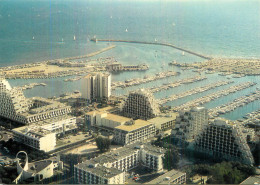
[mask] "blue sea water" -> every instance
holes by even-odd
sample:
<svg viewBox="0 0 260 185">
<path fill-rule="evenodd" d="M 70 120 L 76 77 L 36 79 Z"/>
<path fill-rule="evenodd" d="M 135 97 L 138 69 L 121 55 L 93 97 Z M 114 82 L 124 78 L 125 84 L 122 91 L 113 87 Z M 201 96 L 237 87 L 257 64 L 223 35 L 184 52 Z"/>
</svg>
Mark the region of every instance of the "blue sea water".
<svg viewBox="0 0 260 185">
<path fill-rule="evenodd" d="M 249 58 L 260 58 L 260 0 L 254 0 L 206 0 L 169 0 L 165 1 L 153 0 L 142 0 L 138 1 L 128 0 L 21 0 L 0 0 L 0 66 L 12 65 L 87 54 L 102 48 L 107 47 L 107 43 L 93 43 L 88 40 L 95 35 L 101 39 L 116 39 L 150 41 L 166 42 L 208 55 L 216 57 Z M 113 74 L 112 81 L 124 80 L 128 78 L 144 77 L 146 75 L 169 69 L 168 62 L 175 60 L 179 62 L 199 62 L 204 60 L 186 53 L 183 57 L 179 51 L 168 47 L 136 44 L 116 43 L 116 48 L 93 58 L 113 56 L 120 62 L 124 64 L 131 64 L 146 63 L 150 66 L 150 70 L 143 72 L 132 72 Z M 80 89 L 81 81 L 73 82 L 64 82 L 62 77 L 56 79 L 14 80 L 10 81 L 13 86 L 34 82 L 46 82 L 48 86 L 35 88 L 25 92 L 26 97 L 39 96 L 49 97 L 59 95 L 64 92 Z M 216 75 L 207 75 L 208 79 L 204 81 L 182 86 L 154 94 L 156 98 L 161 98 L 174 93 L 181 93 L 197 86 L 201 86 L 226 78 Z M 192 76 L 197 74 L 190 71 L 181 71 L 180 76 L 170 78 L 114 92 L 118 94 L 127 93 L 127 91 L 142 87 L 147 87 Z M 245 114 L 260 108 L 259 100 L 224 116 L 230 119 L 239 119 Z M 210 108 L 225 103 L 255 90 L 256 86 L 213 101 L 204 106 Z M 213 90 L 168 103 L 173 106 L 213 92 Z M 252 81 L 259 82 L 259 77 L 247 77 L 234 80 L 238 83 L 245 81 Z M 172 70 L 179 71 L 178 68 L 171 67 Z M 74 34 L 78 40 L 73 41 Z M 63 37 L 64 43 L 60 43 Z"/>
</svg>

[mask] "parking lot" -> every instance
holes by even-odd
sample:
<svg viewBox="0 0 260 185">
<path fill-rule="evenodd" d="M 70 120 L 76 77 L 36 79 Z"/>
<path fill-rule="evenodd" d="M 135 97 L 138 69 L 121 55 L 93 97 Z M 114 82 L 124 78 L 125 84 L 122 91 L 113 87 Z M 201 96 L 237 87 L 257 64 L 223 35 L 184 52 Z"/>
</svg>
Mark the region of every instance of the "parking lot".
<svg viewBox="0 0 260 185">
<path fill-rule="evenodd" d="M 74 143 L 85 139 L 89 137 L 89 135 L 85 133 L 79 132 L 76 134 L 72 134 L 66 135 L 66 136 L 59 139 L 57 139 L 57 143 L 56 147 L 58 147 L 72 143 Z"/>
</svg>

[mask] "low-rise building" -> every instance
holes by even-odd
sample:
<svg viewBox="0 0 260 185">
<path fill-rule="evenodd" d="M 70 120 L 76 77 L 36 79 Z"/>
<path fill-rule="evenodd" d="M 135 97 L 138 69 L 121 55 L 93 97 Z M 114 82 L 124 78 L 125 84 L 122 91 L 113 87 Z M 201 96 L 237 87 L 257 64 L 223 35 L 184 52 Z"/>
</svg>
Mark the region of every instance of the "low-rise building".
<svg viewBox="0 0 260 185">
<path fill-rule="evenodd" d="M 178 114 L 176 113 L 172 113 L 170 114 L 157 116 L 157 117 L 147 120 L 149 122 L 154 124 L 156 128 L 157 133 L 160 133 L 158 132 L 169 130 L 174 128 L 175 126 L 175 121 Z"/>
<path fill-rule="evenodd" d="M 123 125 L 118 126 L 114 128 L 114 141 L 119 144 L 126 145 L 134 143 L 138 141 L 142 141 L 154 136 L 156 131 L 155 130 L 155 125 L 147 121 L 138 119 L 139 120 L 133 120 L 129 122 L 127 122 Z"/>
<path fill-rule="evenodd" d="M 219 118 L 212 123 L 207 126 L 198 136 L 195 141 L 195 150 L 205 153 L 216 158 L 225 159 L 231 161 L 238 161 L 242 163 L 252 165 L 254 162 L 253 156 L 247 143 L 245 134 L 243 132 L 243 127 L 237 122 L 235 123 L 231 121 Z"/>
<path fill-rule="evenodd" d="M 186 173 L 179 171 L 172 169 L 174 170 L 169 171 L 166 173 L 158 177 L 147 183 L 145 184 L 186 184 Z"/>
<path fill-rule="evenodd" d="M 66 116 L 59 116 L 61 117 L 57 117 L 42 121 L 40 121 L 36 124 L 33 124 L 29 126 L 25 126 L 13 129 L 12 131 L 14 134 L 14 140 L 21 143 L 25 144 L 33 148 L 47 152 L 54 150 L 56 145 L 56 137 L 61 135 L 62 134 L 64 135 L 77 129 L 76 121 L 76 117 Z"/>
<path fill-rule="evenodd" d="M 159 171 L 163 170 L 163 163 L 162 158 L 164 155 L 165 149 L 161 148 L 147 144 L 143 144 L 140 142 L 134 144 L 123 147 L 111 152 L 109 152 L 97 157 L 76 165 L 74 167 L 74 177 L 77 183 L 94 184 L 102 183 L 103 184 L 125 184 L 125 172 L 130 170 L 138 166 L 138 165 L 142 165 L 154 170 Z"/>
<path fill-rule="evenodd" d="M 23 151 L 19 151 L 16 156 L 17 166 L 17 170 L 18 176 L 14 181 L 15 184 L 17 184 L 22 181 L 27 179 L 32 178 L 34 179 L 34 182 L 38 182 L 43 180 L 44 179 L 52 177 L 55 173 L 55 170 L 62 170 L 63 168 L 63 163 L 64 162 L 60 161 L 59 156 L 57 157 L 53 157 L 45 160 L 37 161 L 29 163 L 27 153 Z M 25 162 L 24 166 L 21 165 L 20 160 L 18 157 L 18 156 L 20 153 L 24 153 L 26 155 Z"/>
<path fill-rule="evenodd" d="M 97 110 L 90 112 L 86 113 L 85 117 L 86 125 L 93 126 L 105 127 L 114 128 L 121 125 L 126 124 L 124 123 L 128 122 L 132 120 L 129 118 L 117 115 L 108 113 L 106 111 Z"/>
<path fill-rule="evenodd" d="M 56 143 L 56 134 L 46 130 L 39 127 L 33 128 L 29 128 L 25 126 L 24 127 L 20 127 L 12 130 L 14 134 L 14 140 L 18 142 L 22 143 L 38 150 L 42 150 L 46 152 L 48 152 L 55 149 Z"/>
<path fill-rule="evenodd" d="M 74 178 L 76 179 L 77 183 L 84 184 L 124 184 L 125 180 L 125 172 L 122 171 L 115 168 L 106 168 L 103 166 L 98 164 L 94 164 L 94 166 L 91 162 L 87 161 L 87 162 L 82 163 L 75 166 L 74 173 Z"/>
</svg>

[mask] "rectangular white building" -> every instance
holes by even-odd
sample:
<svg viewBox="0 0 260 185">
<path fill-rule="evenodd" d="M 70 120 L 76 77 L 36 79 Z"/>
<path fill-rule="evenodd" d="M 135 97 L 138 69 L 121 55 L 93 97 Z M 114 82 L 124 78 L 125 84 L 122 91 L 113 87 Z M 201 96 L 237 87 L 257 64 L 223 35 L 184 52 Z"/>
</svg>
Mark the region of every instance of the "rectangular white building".
<svg viewBox="0 0 260 185">
<path fill-rule="evenodd" d="M 163 163 L 162 158 L 164 155 L 165 150 L 162 148 L 150 145 L 151 144 L 143 144 L 140 142 L 120 148 L 114 151 L 108 152 L 95 158 L 89 160 L 74 166 L 74 177 L 78 183 L 91 184 L 125 184 L 125 172 L 131 170 L 139 165 L 143 165 L 155 171 L 161 171 L 163 168 Z"/>
</svg>

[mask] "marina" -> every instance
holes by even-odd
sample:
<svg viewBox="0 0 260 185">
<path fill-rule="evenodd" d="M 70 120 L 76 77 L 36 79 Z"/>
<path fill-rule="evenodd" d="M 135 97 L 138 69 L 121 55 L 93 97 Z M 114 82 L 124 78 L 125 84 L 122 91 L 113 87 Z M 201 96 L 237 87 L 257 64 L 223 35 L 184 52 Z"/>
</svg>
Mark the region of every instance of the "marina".
<svg viewBox="0 0 260 185">
<path fill-rule="evenodd" d="M 243 77 L 246 75 L 251 76 L 256 75 L 260 75 L 260 59 L 239 59 L 229 58 L 231 59 L 225 58 L 214 58 L 207 61 L 201 62 L 189 63 L 191 64 L 185 63 L 178 63 L 175 61 L 168 64 L 170 64 L 175 66 L 184 68 L 189 69 L 194 69 L 199 72 L 206 71 L 206 73 L 222 72 L 221 73 L 220 75 L 224 76 L 233 74 L 232 77 L 237 78 Z"/>
<path fill-rule="evenodd" d="M 31 89 L 37 86 L 45 86 L 48 84 L 44 83 L 31 83 L 26 85 L 15 87 L 22 90 L 24 90 Z"/>
<path fill-rule="evenodd" d="M 178 72 L 170 71 L 166 71 L 164 72 L 160 72 L 152 76 L 146 76 L 143 78 L 136 78 L 123 81 L 125 82 L 121 81 L 113 82 L 111 86 L 112 89 L 121 88 L 123 88 L 137 85 L 147 83 L 152 81 L 161 79 L 169 77 L 178 75 L 179 74 Z"/>
<path fill-rule="evenodd" d="M 200 93 L 213 89 L 217 87 L 223 86 L 231 83 L 235 83 L 232 81 L 221 81 L 217 82 L 213 84 L 207 85 L 203 87 L 197 87 L 188 91 L 184 92 L 180 94 L 176 94 L 172 95 L 169 97 L 163 98 L 159 100 L 159 104 L 164 104 L 168 102 L 172 101 L 189 96 L 191 96 L 191 95 Z"/>
<path fill-rule="evenodd" d="M 260 126 L 260 109 L 258 110 L 247 114 L 243 117 L 244 119 L 242 123 L 245 125 L 259 126 L 258 127 Z"/>
<path fill-rule="evenodd" d="M 196 99 L 183 104 L 179 106 L 173 107 L 172 110 L 177 111 L 179 111 L 191 108 L 191 107 L 200 106 L 204 104 L 219 98 L 224 96 L 228 96 L 229 94 L 234 93 L 236 92 L 250 87 L 256 85 L 256 83 L 252 82 L 246 82 L 244 83 L 232 86 L 226 89 L 221 90 L 210 94 Z"/>
<path fill-rule="evenodd" d="M 233 111 L 239 107 L 245 106 L 246 105 L 250 103 L 260 99 L 260 91 L 256 91 L 256 92 L 251 93 L 245 96 L 240 97 L 236 99 L 231 102 L 228 103 L 214 108 L 209 110 L 209 115 L 216 117 L 220 115 L 220 114 L 224 114 Z"/>
<path fill-rule="evenodd" d="M 200 76 L 195 76 L 195 77 L 183 79 L 182 80 L 178 80 L 175 82 L 163 84 L 163 85 L 155 87 L 147 88 L 145 89 L 153 93 L 161 91 L 170 89 L 171 88 L 177 87 L 184 84 L 192 83 L 200 81 L 207 79 L 207 77 L 203 76 L 204 77 Z"/>
</svg>

